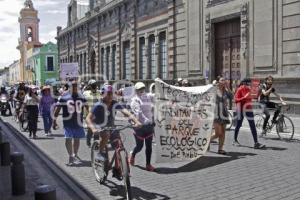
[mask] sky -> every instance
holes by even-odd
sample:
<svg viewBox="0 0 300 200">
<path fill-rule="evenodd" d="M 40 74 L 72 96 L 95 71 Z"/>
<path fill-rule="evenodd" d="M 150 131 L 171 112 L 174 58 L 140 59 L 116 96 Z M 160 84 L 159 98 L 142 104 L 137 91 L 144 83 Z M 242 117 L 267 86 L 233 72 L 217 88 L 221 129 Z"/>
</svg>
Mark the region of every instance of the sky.
<svg viewBox="0 0 300 200">
<path fill-rule="evenodd" d="M 15 60 L 19 59 L 20 57 L 19 51 L 16 48 L 18 44 L 18 38 L 20 38 L 20 35 L 18 19 L 20 10 L 24 7 L 25 0 L 0 0 L 0 68 L 10 65 Z M 40 20 L 39 28 L 40 30 L 40 43 L 46 43 L 50 41 L 57 43 L 56 42 L 55 38 L 56 34 L 56 27 L 59 26 L 65 27 L 67 23 L 67 6 L 70 0 L 32 0 L 35 9 L 39 11 L 38 16 Z"/>
</svg>

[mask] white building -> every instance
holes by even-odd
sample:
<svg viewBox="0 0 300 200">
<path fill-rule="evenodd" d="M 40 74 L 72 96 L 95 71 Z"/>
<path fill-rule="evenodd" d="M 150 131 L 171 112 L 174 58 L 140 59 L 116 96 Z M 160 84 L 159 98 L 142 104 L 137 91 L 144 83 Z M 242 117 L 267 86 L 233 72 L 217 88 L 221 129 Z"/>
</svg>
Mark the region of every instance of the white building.
<svg viewBox="0 0 300 200">
<path fill-rule="evenodd" d="M 20 64 L 19 60 L 17 60 L 13 62 L 9 67 L 9 84 L 12 85 L 16 84 L 16 83 L 21 80 L 19 80 L 20 76 Z"/>
</svg>

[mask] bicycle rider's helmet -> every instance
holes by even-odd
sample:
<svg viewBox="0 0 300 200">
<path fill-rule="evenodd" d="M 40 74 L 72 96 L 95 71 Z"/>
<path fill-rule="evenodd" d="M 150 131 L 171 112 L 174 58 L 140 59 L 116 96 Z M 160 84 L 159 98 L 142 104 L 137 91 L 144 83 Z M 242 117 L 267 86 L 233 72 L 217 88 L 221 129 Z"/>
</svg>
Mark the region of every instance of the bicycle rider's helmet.
<svg viewBox="0 0 300 200">
<path fill-rule="evenodd" d="M 104 85 L 101 89 L 101 94 L 104 94 L 110 92 L 112 93 L 113 92 L 113 88 L 112 85 Z"/>
<path fill-rule="evenodd" d="M 91 85 L 96 84 L 96 80 L 92 79 L 90 81 L 89 79 L 88 85 Z"/>
</svg>

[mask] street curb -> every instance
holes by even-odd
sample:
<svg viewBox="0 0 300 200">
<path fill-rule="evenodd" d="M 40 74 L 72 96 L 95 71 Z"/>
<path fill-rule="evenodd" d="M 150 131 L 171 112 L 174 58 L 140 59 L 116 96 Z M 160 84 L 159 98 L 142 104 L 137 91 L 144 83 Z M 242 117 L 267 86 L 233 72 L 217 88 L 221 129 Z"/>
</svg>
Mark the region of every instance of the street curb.
<svg viewBox="0 0 300 200">
<path fill-rule="evenodd" d="M 5 122 L 0 117 L 0 123 L 8 129 L 12 131 L 16 137 L 20 139 L 20 141 L 26 145 L 29 149 L 35 153 L 38 158 L 47 166 L 52 173 L 56 175 L 59 180 L 61 181 L 73 192 L 81 199 L 86 200 L 90 199 L 93 200 L 98 200 L 98 198 L 96 197 L 71 176 L 63 169 L 57 165 L 54 161 L 54 160 L 49 157 L 35 144 L 31 142 L 22 134 L 10 124 Z"/>
</svg>

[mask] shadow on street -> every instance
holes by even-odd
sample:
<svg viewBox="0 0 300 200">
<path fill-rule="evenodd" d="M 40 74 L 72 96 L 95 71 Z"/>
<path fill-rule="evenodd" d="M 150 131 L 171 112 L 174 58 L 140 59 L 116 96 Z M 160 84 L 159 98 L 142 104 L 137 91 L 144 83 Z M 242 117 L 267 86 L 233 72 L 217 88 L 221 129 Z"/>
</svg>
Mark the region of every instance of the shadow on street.
<svg viewBox="0 0 300 200">
<path fill-rule="evenodd" d="M 198 159 L 181 167 L 177 168 L 165 168 L 167 167 L 156 168 L 155 172 L 159 174 L 169 174 L 186 172 L 190 172 L 197 171 L 203 169 L 204 169 L 218 165 L 235 160 L 239 159 L 244 158 L 247 156 L 254 156 L 258 154 L 249 153 L 233 152 L 228 152 L 227 156 L 222 157 L 206 156 L 201 157 Z M 137 166 L 138 167 L 142 169 L 144 169 L 144 168 Z"/>
<path fill-rule="evenodd" d="M 131 186 L 132 195 L 133 199 L 140 200 L 145 200 L 143 199 L 152 200 L 156 199 L 163 200 L 168 200 L 171 198 L 165 195 L 146 191 L 134 186 Z M 109 188 L 110 190 L 110 194 L 111 196 L 120 197 L 119 199 L 126 199 L 125 189 L 123 185 L 119 185 L 109 180 L 107 180 L 105 184 L 102 184 L 105 186 Z"/>
</svg>

